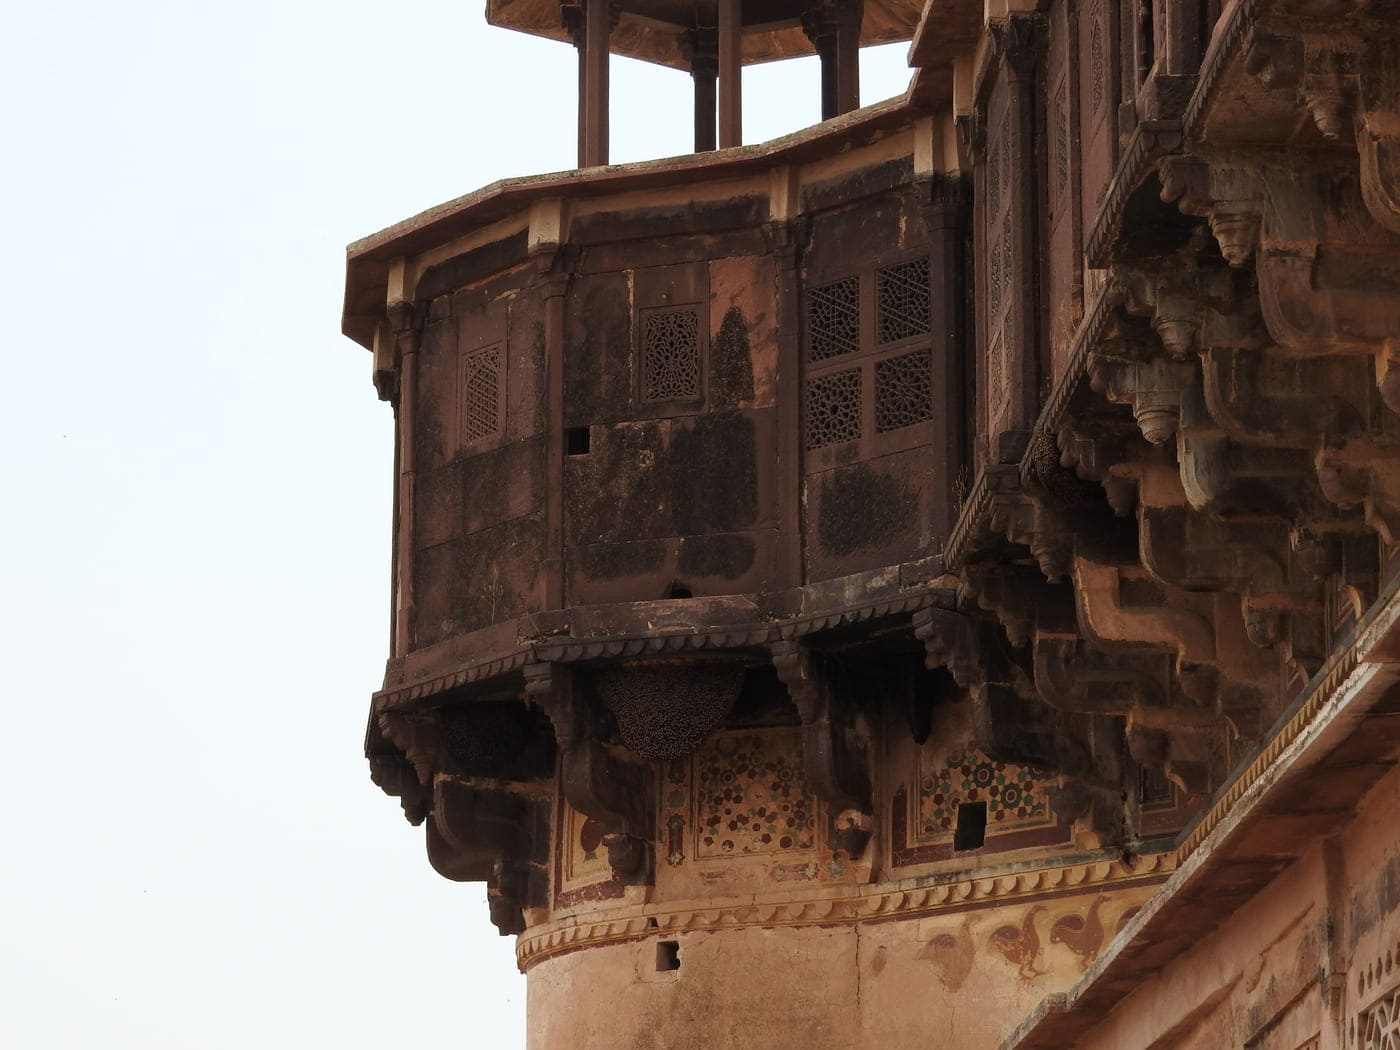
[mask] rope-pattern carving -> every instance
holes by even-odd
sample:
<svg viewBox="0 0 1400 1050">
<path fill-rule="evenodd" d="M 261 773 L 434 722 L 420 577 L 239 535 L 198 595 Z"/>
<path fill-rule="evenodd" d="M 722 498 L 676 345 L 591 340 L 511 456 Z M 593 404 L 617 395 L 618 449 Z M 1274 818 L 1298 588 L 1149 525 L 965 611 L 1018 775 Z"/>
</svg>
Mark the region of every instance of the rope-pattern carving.
<svg viewBox="0 0 1400 1050">
<path fill-rule="evenodd" d="M 811 290 L 808 300 L 808 360 L 817 362 L 857 351 L 859 347 L 860 318 L 859 297 L 859 277 L 850 277 Z"/>
<path fill-rule="evenodd" d="M 1069 172 L 1069 124 L 1067 91 L 1067 83 L 1062 81 L 1056 95 L 1054 106 L 1055 134 L 1055 167 L 1056 195 L 1062 195 L 1067 187 Z"/>
<path fill-rule="evenodd" d="M 1009 308 L 1012 282 L 1013 278 L 1012 231 L 1012 222 L 1009 208 L 1002 225 L 1002 236 L 1001 299 L 1003 304 Z"/>
<path fill-rule="evenodd" d="M 999 237 L 993 237 L 990 250 L 989 271 L 987 284 L 989 300 L 990 316 L 995 317 L 1000 313 L 1002 276 L 1002 262 L 1001 243 Z"/>
<path fill-rule="evenodd" d="M 806 446 L 808 450 L 857 439 L 861 436 L 861 403 L 862 395 L 861 370 L 850 369 L 809 379 L 806 386 Z"/>
<path fill-rule="evenodd" d="M 650 313 L 645 319 L 642 354 L 643 400 L 654 401 L 693 398 L 699 395 L 700 368 L 698 339 L 699 329 L 698 313 L 693 308 Z"/>
<path fill-rule="evenodd" d="M 927 257 L 920 257 L 904 263 L 882 269 L 877 273 L 877 300 L 878 342 L 884 344 L 926 334 L 930 331 L 930 311 L 931 305 L 929 261 Z"/>
<path fill-rule="evenodd" d="M 496 434 L 500 425 L 499 401 L 501 370 L 501 348 L 496 346 L 473 352 L 466 357 L 463 373 L 464 389 L 464 413 L 463 426 L 464 442 L 471 442 Z"/>
<path fill-rule="evenodd" d="M 876 429 L 880 432 L 887 432 L 932 419 L 932 399 L 931 356 L 929 351 L 922 350 L 881 361 L 876 366 Z"/>
</svg>

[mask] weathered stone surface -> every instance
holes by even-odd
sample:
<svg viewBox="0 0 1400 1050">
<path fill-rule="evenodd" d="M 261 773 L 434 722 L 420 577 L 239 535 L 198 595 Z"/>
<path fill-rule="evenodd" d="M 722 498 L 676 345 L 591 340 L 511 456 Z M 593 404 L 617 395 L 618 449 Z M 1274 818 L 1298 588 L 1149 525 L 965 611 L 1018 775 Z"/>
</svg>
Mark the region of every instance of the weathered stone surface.
<svg viewBox="0 0 1400 1050">
<path fill-rule="evenodd" d="M 449 879 L 486 881 L 492 914 L 529 976 L 531 1046 L 1259 1047 L 1263 1050 L 1380 1050 L 1400 1018 L 1400 739 L 1395 682 L 1400 670 L 1400 211 L 1400 23 L 1393 3 L 1244 0 L 1223 4 L 1054 0 L 1038 5 L 930 5 L 912 52 L 919 69 L 909 96 L 764 145 L 502 183 L 351 247 L 345 328 L 374 353 L 374 386 L 395 407 L 397 458 L 392 654 L 365 743 L 373 777 L 425 831 L 430 862 Z M 837 2 L 790 12 L 826 59 L 825 90 L 848 100 L 857 6 Z M 645 37 L 624 4 L 607 32 L 624 51 Z M 561 28 L 606 24 L 591 1 L 562 14 Z M 597 161 L 597 91 L 584 125 Z"/>
</svg>

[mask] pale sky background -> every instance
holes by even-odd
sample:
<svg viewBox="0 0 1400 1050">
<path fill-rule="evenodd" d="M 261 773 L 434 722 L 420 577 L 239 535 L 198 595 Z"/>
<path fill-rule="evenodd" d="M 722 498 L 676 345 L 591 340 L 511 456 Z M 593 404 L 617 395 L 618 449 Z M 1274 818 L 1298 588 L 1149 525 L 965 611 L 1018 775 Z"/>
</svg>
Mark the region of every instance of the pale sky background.
<svg viewBox="0 0 1400 1050">
<path fill-rule="evenodd" d="M 6 345 L 0 644 L 7 746 L 0 776 L 0 1046 L 7 1048 L 259 1048 L 520 1047 L 526 993 L 509 940 L 489 926 L 482 887 L 447 883 L 427 866 L 421 835 L 370 782 L 361 747 L 369 694 L 381 680 L 387 640 L 392 414 L 373 394 L 369 354 L 338 334 L 345 243 L 501 177 L 569 168 L 574 163 L 576 61 L 570 48 L 486 26 L 480 0 L 220 4 L 51 1 L 8 5 L 0 32 L 0 284 Z M 613 160 L 628 161 L 688 151 L 691 83 L 684 74 L 613 60 Z M 746 72 L 745 140 L 770 138 L 818 119 L 817 67 L 807 59 Z M 863 102 L 902 92 L 907 82 L 903 44 L 863 54 Z"/>
</svg>

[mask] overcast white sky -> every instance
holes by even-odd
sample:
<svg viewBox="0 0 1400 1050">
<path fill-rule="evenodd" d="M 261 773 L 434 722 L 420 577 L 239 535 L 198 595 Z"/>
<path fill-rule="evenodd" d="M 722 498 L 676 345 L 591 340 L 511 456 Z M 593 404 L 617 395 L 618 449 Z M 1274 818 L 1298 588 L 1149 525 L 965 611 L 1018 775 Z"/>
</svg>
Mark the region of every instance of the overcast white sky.
<svg viewBox="0 0 1400 1050">
<path fill-rule="evenodd" d="M 576 64 L 569 48 L 485 26 L 480 0 L 188 3 L 51 1 L 8 6 L 0 39 L 0 244 L 6 350 L 0 631 L 7 744 L 0 776 L 0 1045 L 17 1048 L 482 1047 L 522 1045 L 525 993 L 512 948 L 489 924 L 480 887 L 446 883 L 427 866 L 421 835 L 370 782 L 360 750 L 369 694 L 381 679 L 387 639 L 391 412 L 373 396 L 367 353 L 338 334 L 345 243 L 500 177 L 572 166 Z M 613 61 L 614 161 L 686 152 L 690 137 L 688 76 Z M 754 142 L 817 120 L 817 69 L 807 60 L 746 73 L 746 138 Z M 873 102 L 905 88 L 902 45 L 865 53 L 863 101 Z"/>
</svg>

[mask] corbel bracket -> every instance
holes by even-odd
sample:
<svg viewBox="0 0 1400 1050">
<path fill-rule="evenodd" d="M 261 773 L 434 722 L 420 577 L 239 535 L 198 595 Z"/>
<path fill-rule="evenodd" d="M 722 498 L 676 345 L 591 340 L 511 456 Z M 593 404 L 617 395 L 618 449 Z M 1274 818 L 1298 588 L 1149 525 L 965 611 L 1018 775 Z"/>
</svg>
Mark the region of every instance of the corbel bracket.
<svg viewBox="0 0 1400 1050">
<path fill-rule="evenodd" d="M 546 903 L 548 819 L 544 803 L 498 788 L 484 788 L 462 778 L 438 775 L 433 784 L 433 819 L 428 828 L 428 851 L 430 862 L 441 875 L 454 881 L 486 881 L 492 921 L 504 936 L 521 932 L 525 927 L 523 909 L 542 906 Z"/>
<path fill-rule="evenodd" d="M 960 687 L 970 689 L 979 684 L 983 676 L 973 624 L 965 615 L 950 609 L 938 608 L 926 608 L 916 612 L 913 617 L 914 634 L 925 646 L 925 666 L 930 670 L 946 668 Z"/>
<path fill-rule="evenodd" d="M 822 654 L 795 640 L 775 642 L 771 650 L 775 670 L 786 688 L 801 718 L 805 777 L 810 788 L 826 803 L 832 816 L 832 841 L 854 858 L 863 851 L 872 827 L 870 784 L 865 755 L 847 740 L 846 712 L 842 709 L 840 692 Z"/>
<path fill-rule="evenodd" d="M 647 768 L 605 750 L 598 736 L 599 712 L 597 702 L 583 687 L 576 672 L 569 668 L 546 662 L 534 662 L 525 666 L 525 690 L 527 698 L 545 711 L 553 724 L 559 755 L 559 778 L 564 797 L 576 810 L 601 822 L 602 840 L 615 876 L 629 883 L 649 883 L 652 877 L 652 812 Z"/>
</svg>

